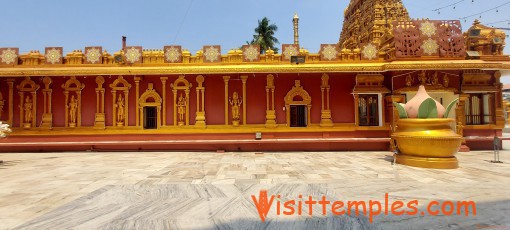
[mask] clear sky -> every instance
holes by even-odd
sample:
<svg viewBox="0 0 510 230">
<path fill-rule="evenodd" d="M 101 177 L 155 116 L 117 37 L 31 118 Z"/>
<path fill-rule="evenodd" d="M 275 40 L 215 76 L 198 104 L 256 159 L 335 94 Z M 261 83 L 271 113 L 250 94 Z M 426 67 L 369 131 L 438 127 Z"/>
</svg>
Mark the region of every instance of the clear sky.
<svg viewBox="0 0 510 230">
<path fill-rule="evenodd" d="M 300 19 L 300 45 L 312 52 L 317 52 L 321 44 L 338 42 L 342 26 L 343 12 L 349 1 L 345 0 L 148 0 L 142 1 L 126 0 L 1 0 L 3 9 L 0 15 L 0 47 L 19 47 L 21 52 L 32 50 L 44 51 L 45 46 L 62 46 L 66 52 L 90 46 L 100 46 L 112 53 L 120 49 L 122 34 L 127 36 L 128 45 L 140 45 L 146 48 L 161 48 L 165 45 L 179 44 L 194 53 L 204 45 L 221 45 L 223 53 L 241 46 L 251 39 L 258 20 L 266 16 L 280 28 L 276 34 L 281 44 L 293 43 L 292 20 L 294 12 L 298 12 Z M 484 23 L 491 23 L 510 19 L 510 0 L 404 0 L 404 5 L 408 8 L 411 18 L 456 19 L 474 14 L 478 14 L 462 21 L 464 31 L 470 26 L 477 17 Z M 493 24 L 497 27 L 510 27 L 509 21 Z M 455 5 L 442 9 L 439 14 L 434 9 L 455 3 L 460 2 Z M 508 3 L 500 8 L 481 14 L 481 19 L 478 13 Z M 506 49 L 506 53 L 510 53 L 510 49 Z"/>
</svg>

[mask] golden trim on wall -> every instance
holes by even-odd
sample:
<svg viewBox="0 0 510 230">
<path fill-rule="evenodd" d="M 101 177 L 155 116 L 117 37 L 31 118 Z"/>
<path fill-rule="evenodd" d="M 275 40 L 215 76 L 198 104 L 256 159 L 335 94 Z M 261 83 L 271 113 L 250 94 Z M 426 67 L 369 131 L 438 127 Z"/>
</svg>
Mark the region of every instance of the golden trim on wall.
<svg viewBox="0 0 510 230">
<path fill-rule="evenodd" d="M 131 67 L 112 65 L 108 65 L 100 67 L 94 66 L 80 66 L 76 67 L 43 65 L 32 68 L 0 68 L 0 76 L 10 77 L 19 76 L 60 76 L 79 75 L 86 76 L 109 75 L 149 75 L 172 74 L 207 74 L 244 73 L 265 73 L 269 72 L 278 73 L 299 73 L 303 72 L 312 73 L 339 72 L 379 72 L 401 70 L 419 69 L 428 70 L 453 70 L 476 69 L 510 69 L 510 63 L 506 62 L 481 62 L 476 60 L 444 61 L 434 61 L 415 63 L 400 63 L 380 62 L 358 63 L 324 63 L 301 65 L 281 64 L 267 65 L 253 64 L 231 65 L 194 65 L 172 64 L 165 64 L 168 66 L 143 66 L 135 64 Z"/>
</svg>

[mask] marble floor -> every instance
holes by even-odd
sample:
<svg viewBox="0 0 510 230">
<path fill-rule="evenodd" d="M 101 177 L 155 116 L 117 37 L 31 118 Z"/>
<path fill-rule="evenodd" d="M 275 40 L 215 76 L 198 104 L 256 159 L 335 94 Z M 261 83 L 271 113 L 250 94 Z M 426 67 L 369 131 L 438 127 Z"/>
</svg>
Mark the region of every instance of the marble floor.
<svg viewBox="0 0 510 230">
<path fill-rule="evenodd" d="M 490 150 L 457 154 L 461 167 L 455 170 L 423 169 L 391 164 L 391 152 L 308 152 L 272 153 L 158 152 L 80 152 L 58 153 L 11 153 L 0 154 L 0 160 L 4 161 L 0 166 L 0 229 L 510 229 L 510 151 L 501 151 L 502 164 L 489 163 L 493 156 Z M 376 215 L 371 224 L 365 215 L 334 215 L 328 211 L 327 215 L 322 215 L 320 206 L 315 206 L 311 217 L 304 208 L 303 215 L 276 215 L 276 205 L 272 206 L 263 223 L 251 196 L 258 196 L 261 190 L 267 190 L 268 194 L 281 195 L 276 200 L 284 202 L 290 200 L 298 200 L 299 195 L 319 199 L 323 196 L 332 201 L 385 201 L 385 192 L 390 200 L 419 201 L 419 210 L 424 211 L 428 202 L 435 200 L 443 201 L 448 200 L 454 201 L 471 200 L 476 202 L 476 216 L 418 215 Z"/>
</svg>

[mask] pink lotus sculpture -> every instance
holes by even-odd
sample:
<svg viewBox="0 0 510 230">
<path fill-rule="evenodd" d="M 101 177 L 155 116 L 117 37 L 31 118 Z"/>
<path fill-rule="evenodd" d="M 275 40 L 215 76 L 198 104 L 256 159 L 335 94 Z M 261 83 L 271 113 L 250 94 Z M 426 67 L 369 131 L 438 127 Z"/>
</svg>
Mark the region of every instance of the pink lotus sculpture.
<svg viewBox="0 0 510 230">
<path fill-rule="evenodd" d="M 458 99 L 456 99 L 449 104 L 446 109 L 437 101 L 430 97 L 426 91 L 424 85 L 420 85 L 416 95 L 406 104 L 398 103 L 394 103 L 398 110 L 400 118 L 419 118 L 423 119 L 432 118 L 447 118 L 453 106 L 457 103 Z"/>
</svg>

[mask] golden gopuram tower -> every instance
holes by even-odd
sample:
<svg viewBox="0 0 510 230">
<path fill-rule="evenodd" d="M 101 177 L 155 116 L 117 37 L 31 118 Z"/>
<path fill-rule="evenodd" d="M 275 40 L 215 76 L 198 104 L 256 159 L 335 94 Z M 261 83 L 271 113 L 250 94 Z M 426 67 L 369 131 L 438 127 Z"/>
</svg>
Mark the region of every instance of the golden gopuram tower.
<svg viewBox="0 0 510 230">
<path fill-rule="evenodd" d="M 339 43 L 341 49 L 353 49 L 360 48 L 360 44 L 372 42 L 380 45 L 380 38 L 384 35 L 386 31 L 391 31 L 393 21 L 409 21 L 410 19 L 407 9 L 404 6 L 401 0 L 352 0 L 344 12 L 344 21 Z"/>
</svg>

